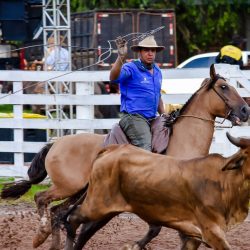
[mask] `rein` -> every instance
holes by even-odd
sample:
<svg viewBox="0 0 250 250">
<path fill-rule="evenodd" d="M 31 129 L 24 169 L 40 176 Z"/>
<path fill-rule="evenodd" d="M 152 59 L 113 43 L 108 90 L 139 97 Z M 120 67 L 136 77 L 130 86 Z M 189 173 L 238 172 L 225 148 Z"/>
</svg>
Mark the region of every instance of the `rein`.
<svg viewBox="0 0 250 250">
<path fill-rule="evenodd" d="M 225 122 L 226 118 L 226 116 L 221 122 L 210 119 L 208 119 L 192 115 L 181 115 L 176 118 L 183 117 L 187 117 L 199 119 L 204 121 L 214 123 L 212 124 L 216 123 L 219 124 L 223 124 Z M 231 128 L 234 126 L 216 126 L 214 127 L 221 128 Z M 230 115 L 231 111 L 232 110 L 230 110 L 227 115 L 227 117 Z"/>
</svg>

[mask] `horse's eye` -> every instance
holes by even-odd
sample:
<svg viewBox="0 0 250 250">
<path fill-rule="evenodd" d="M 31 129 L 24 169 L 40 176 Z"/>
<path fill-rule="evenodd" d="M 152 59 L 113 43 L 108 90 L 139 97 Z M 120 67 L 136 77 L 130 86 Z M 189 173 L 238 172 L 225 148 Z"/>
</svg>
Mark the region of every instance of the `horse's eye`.
<svg viewBox="0 0 250 250">
<path fill-rule="evenodd" d="M 220 85 L 221 89 L 225 90 L 227 87 L 227 85 L 221 85 L 221 87 Z"/>
</svg>

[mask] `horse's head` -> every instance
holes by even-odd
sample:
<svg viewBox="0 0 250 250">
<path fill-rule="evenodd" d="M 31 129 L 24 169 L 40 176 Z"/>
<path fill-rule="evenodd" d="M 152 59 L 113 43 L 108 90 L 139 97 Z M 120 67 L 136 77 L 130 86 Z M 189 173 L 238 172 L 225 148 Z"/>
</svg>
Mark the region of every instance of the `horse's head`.
<svg viewBox="0 0 250 250">
<path fill-rule="evenodd" d="M 249 115 L 249 108 L 247 104 L 244 100 L 238 93 L 235 88 L 228 83 L 225 78 L 215 73 L 215 69 L 213 63 L 210 68 L 210 80 L 203 83 L 201 89 L 207 89 L 206 94 L 208 102 L 210 107 L 210 111 L 214 117 L 220 117 L 225 118 L 231 121 L 233 125 L 239 125 L 243 122 L 247 122 Z"/>
</svg>

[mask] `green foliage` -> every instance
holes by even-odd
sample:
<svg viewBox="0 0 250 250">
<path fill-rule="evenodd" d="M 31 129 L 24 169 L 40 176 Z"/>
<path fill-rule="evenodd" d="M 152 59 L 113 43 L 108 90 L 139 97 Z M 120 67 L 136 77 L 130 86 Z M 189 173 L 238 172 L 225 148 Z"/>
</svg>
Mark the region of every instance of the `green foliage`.
<svg viewBox="0 0 250 250">
<path fill-rule="evenodd" d="M 13 111 L 13 105 L 9 104 L 4 104 L 6 105 L 0 105 L 0 113 L 12 113 Z"/>
<path fill-rule="evenodd" d="M 87 9 L 84 4 L 83 1 L 75 0 L 71 0 L 70 3 L 71 7 L 71 11 L 72 13 L 77 12 L 78 12 L 82 11 L 87 10 Z"/>
<path fill-rule="evenodd" d="M 151 1 L 147 0 L 122 0 L 120 1 L 116 0 L 110 1 L 112 0 L 105 1 L 107 0 L 90 0 L 92 1 L 86 0 L 81 1 L 77 0 L 72 0 L 71 3 L 71 12 L 78 12 L 86 10 L 103 9 L 114 9 L 112 8 L 119 9 L 139 8 L 143 8 L 149 6 L 149 5 Z"/>
<path fill-rule="evenodd" d="M 192 55 L 204 52 L 217 51 L 231 40 L 233 34 L 235 33 L 244 35 L 245 28 L 244 24 L 246 15 L 249 13 L 249 9 L 237 1 L 232 1 L 221 0 L 217 1 L 201 1 L 203 4 L 196 5 L 192 4 L 187 4 L 183 1 L 177 1 L 180 3 L 175 6 L 176 16 L 177 32 L 178 48 L 182 48 L 179 55 L 182 60 Z M 240 14 L 241 18 L 238 18 Z"/>
<path fill-rule="evenodd" d="M 85 0 L 81 1 L 77 0 L 71 0 L 71 11 L 74 12 L 97 9 L 128 9 L 132 8 L 149 9 L 166 9 L 168 8 L 175 9 L 176 15 L 177 40 L 178 42 L 179 62 L 192 55 L 199 53 L 213 51 L 218 51 L 220 47 L 228 43 L 231 39 L 234 33 L 245 35 L 246 26 L 246 18 L 250 11 L 250 2 L 247 0 L 219 0 L 215 1 L 207 0 L 150 0 L 107 0 Z"/>
<path fill-rule="evenodd" d="M 13 105 L 11 104 L 3 104 L 5 105 L 0 105 L 0 113 L 13 113 Z M 32 110 L 31 109 L 27 109 L 27 108 L 23 110 L 23 113 L 32 113 Z"/>
</svg>

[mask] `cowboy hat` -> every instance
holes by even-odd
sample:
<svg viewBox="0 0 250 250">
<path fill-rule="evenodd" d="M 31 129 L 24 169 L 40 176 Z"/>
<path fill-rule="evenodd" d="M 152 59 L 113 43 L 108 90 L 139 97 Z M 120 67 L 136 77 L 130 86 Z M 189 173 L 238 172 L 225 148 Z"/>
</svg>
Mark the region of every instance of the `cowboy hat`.
<svg viewBox="0 0 250 250">
<path fill-rule="evenodd" d="M 166 48 L 163 46 L 158 46 L 155 40 L 154 36 L 149 36 L 147 37 L 141 41 L 140 41 L 138 45 L 134 45 L 130 47 L 132 51 L 137 52 L 142 48 L 155 48 L 157 53 L 158 52 L 163 50 Z"/>
</svg>

